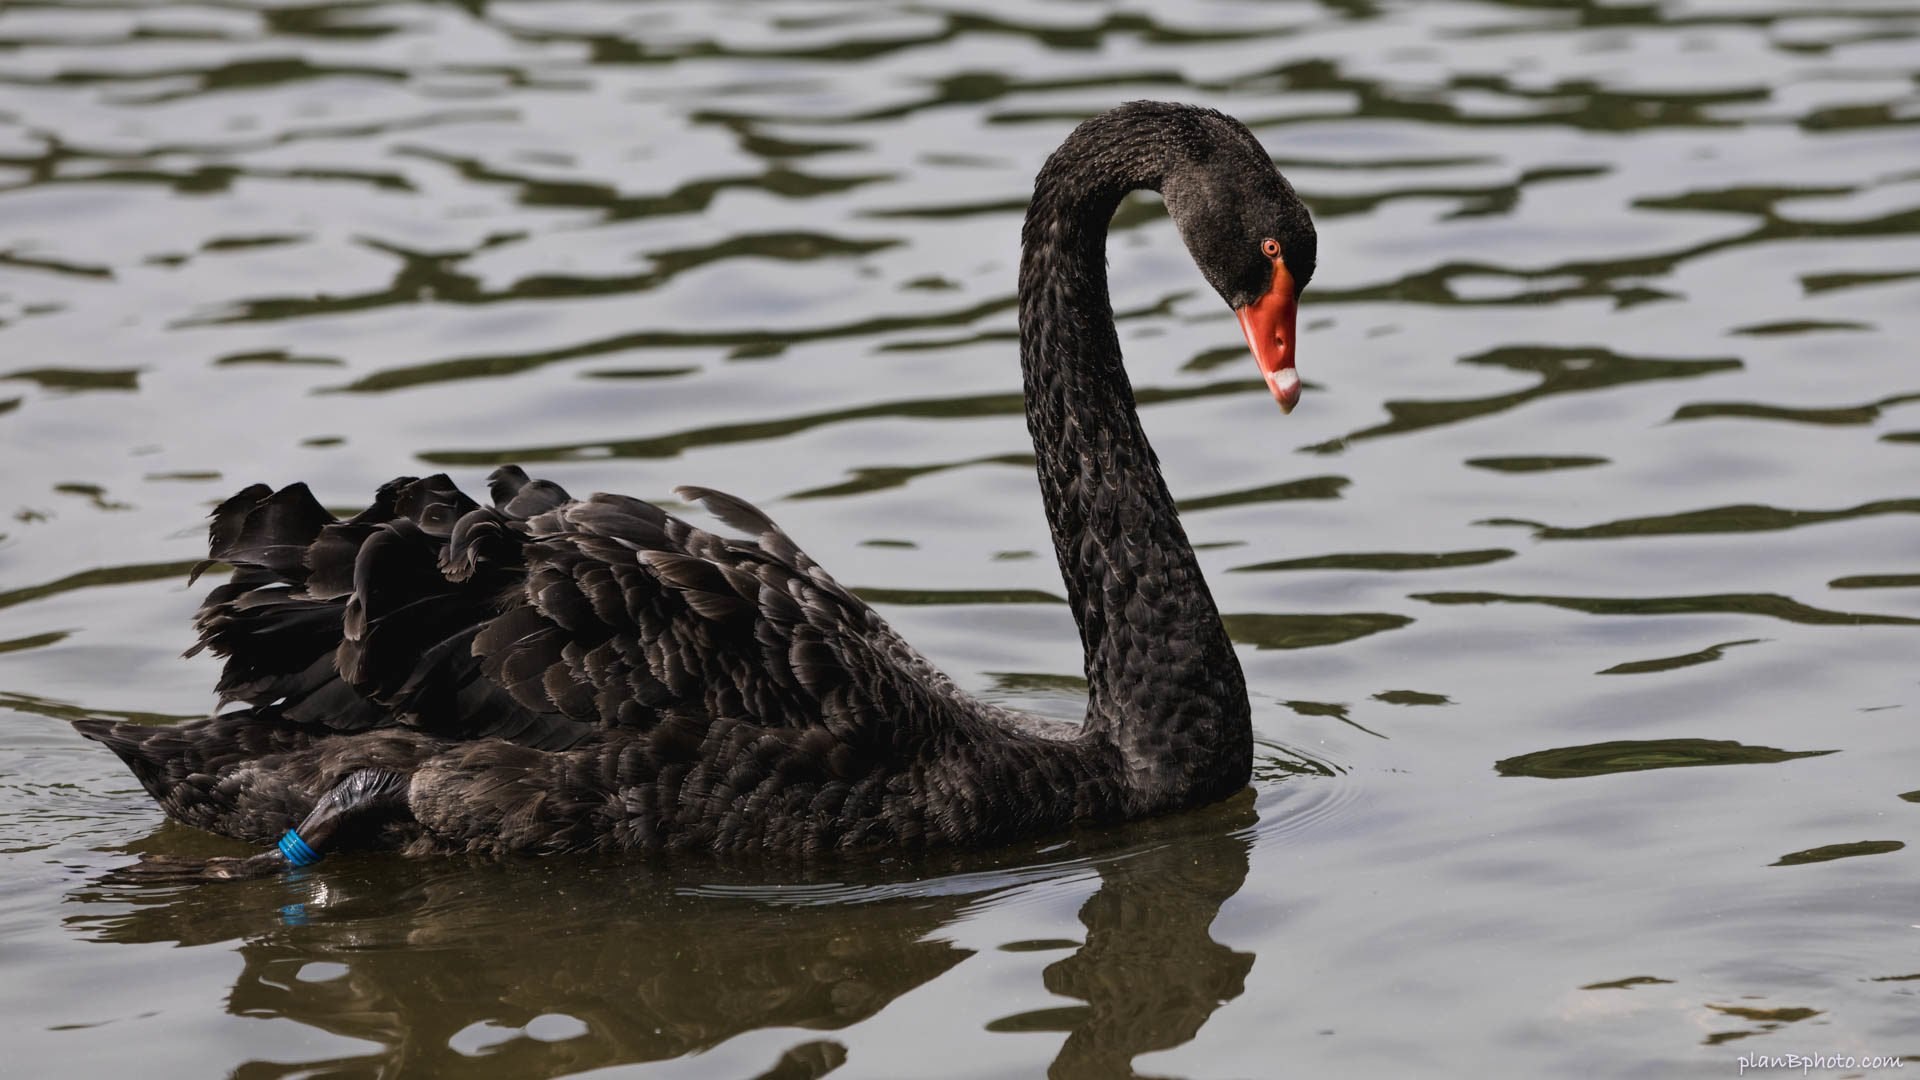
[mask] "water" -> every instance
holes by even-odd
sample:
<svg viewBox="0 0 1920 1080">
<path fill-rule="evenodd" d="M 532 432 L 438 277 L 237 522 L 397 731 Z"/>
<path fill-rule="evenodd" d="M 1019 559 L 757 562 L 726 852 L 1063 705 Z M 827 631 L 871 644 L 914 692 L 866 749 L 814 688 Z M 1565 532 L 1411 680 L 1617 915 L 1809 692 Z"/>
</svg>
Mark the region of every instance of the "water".
<svg viewBox="0 0 1920 1080">
<path fill-rule="evenodd" d="M 1920 1055 L 1920 741 L 1911 736 L 1920 622 L 1920 6 L 1871 3 L 1013 3 L 142 5 L 24 0 L 0 10 L 0 947 L 0 1074 L 922 1076 L 1731 1075 L 1741 1054 Z M 246 482 L 306 479 L 329 505 L 351 510 L 388 476 L 445 468 L 470 487 L 497 461 L 523 461 L 572 488 L 662 496 L 691 481 L 753 498 L 971 691 L 1061 717 L 1078 710 L 1079 653 L 1048 549 L 1019 408 L 1012 293 L 1020 212 L 1034 169 L 1077 118 L 1137 96 L 1202 101 L 1248 120 L 1317 213 L 1322 265 L 1302 309 L 1303 406 L 1279 417 L 1225 312 L 1150 198 L 1124 206 L 1110 245 L 1115 306 L 1145 419 L 1248 669 L 1261 759 L 1252 791 L 1204 813 L 988 853 L 758 875 L 716 866 L 339 858 L 292 879 L 167 889 L 118 877 L 140 851 L 235 853 L 235 845 L 167 825 L 113 758 L 66 727 L 73 716 L 191 717 L 211 707 L 212 663 L 184 660 L 205 511 Z"/>
</svg>

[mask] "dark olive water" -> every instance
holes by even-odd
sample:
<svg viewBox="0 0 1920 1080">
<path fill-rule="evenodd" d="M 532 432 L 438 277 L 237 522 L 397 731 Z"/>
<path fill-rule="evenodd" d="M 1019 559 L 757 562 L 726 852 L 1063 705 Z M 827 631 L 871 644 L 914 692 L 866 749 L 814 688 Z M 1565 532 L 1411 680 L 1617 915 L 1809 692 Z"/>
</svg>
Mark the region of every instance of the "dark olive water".
<svg viewBox="0 0 1920 1080">
<path fill-rule="evenodd" d="M 1920 354 L 1920 8 L 1910 3 L 926 3 L 19 3 L 0 7 L 0 1005 L 0 1074 L 813 1076 L 1733 1075 L 1740 1054 L 1920 1054 Z M 753 498 L 971 690 L 1061 717 L 1078 710 L 1078 643 L 1059 595 L 1020 414 L 1012 293 L 1021 207 L 1037 164 L 1078 118 L 1136 96 L 1200 100 L 1248 120 L 1317 212 L 1322 264 L 1302 314 L 1303 407 L 1281 418 L 1220 306 L 1151 199 L 1124 208 L 1110 246 L 1115 305 L 1146 420 L 1248 670 L 1261 751 L 1254 790 L 1206 813 L 980 855 L 767 873 L 564 860 L 507 864 L 338 857 L 295 879 L 164 889 L 116 877 L 138 852 L 237 850 L 163 821 L 111 756 L 69 732 L 70 717 L 188 718 L 211 707 L 212 664 L 184 660 L 205 510 L 245 482 L 307 479 L 329 504 L 350 509 L 388 476 L 524 461 L 572 488 L 661 496 L 689 481 Z"/>
</svg>

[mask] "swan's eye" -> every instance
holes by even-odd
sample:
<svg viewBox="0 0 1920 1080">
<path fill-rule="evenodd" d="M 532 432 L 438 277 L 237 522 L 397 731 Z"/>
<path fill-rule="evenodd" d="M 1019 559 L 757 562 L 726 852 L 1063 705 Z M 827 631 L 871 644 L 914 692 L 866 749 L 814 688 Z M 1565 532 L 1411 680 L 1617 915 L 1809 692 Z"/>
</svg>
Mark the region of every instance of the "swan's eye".
<svg viewBox="0 0 1920 1080">
<path fill-rule="evenodd" d="M 1267 238 L 1262 241 L 1261 248 L 1264 254 L 1270 258 L 1277 257 L 1280 253 L 1281 248 L 1279 242 L 1275 239 L 1271 238 Z"/>
</svg>

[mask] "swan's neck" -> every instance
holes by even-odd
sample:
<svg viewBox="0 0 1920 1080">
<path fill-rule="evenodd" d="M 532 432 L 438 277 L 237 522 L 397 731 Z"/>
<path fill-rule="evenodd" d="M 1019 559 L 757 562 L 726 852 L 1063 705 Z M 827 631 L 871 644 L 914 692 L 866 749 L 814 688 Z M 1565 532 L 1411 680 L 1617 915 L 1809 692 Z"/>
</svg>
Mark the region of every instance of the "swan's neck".
<svg viewBox="0 0 1920 1080">
<path fill-rule="evenodd" d="M 1251 765 L 1250 714 L 1242 673 L 1138 417 L 1113 323 L 1105 267 L 1107 226 L 1121 199 L 1132 189 L 1158 189 L 1180 165 L 1176 139 L 1149 127 L 1090 132 L 1088 124 L 1064 144 L 1039 174 L 1024 228 L 1020 283 L 1020 331 L 1028 419 L 1045 507 L 1069 599 L 1083 642 L 1089 689 L 1089 737 L 1114 744 L 1126 764 L 1129 795 L 1143 810 L 1204 802 L 1246 785 Z"/>
</svg>

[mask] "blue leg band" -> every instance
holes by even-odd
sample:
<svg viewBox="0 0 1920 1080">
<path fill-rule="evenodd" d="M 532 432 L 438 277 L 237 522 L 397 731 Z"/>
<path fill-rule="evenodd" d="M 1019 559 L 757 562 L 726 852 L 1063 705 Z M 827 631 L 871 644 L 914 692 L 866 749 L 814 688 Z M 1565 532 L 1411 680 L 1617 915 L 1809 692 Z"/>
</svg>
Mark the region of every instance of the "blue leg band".
<svg viewBox="0 0 1920 1080">
<path fill-rule="evenodd" d="M 292 867 L 303 867 L 315 864 L 321 860 L 321 854 L 313 850 L 298 834 L 296 830 L 290 828 L 279 840 L 277 847 Z"/>
</svg>

